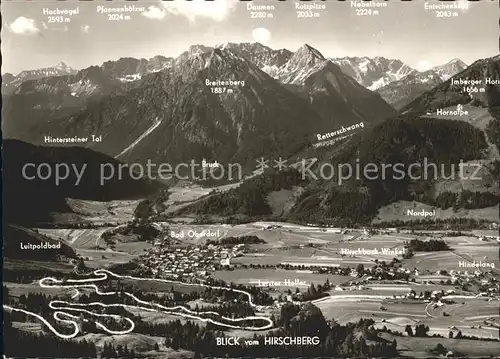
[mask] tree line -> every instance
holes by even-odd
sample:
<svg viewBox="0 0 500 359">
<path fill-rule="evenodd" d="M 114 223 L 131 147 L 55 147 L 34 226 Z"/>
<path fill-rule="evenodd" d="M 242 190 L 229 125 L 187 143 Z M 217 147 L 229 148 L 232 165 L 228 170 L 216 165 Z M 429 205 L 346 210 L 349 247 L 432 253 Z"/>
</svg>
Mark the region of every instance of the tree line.
<svg viewBox="0 0 500 359">
<path fill-rule="evenodd" d="M 238 187 L 223 193 L 217 193 L 195 204 L 183 208 L 180 213 L 187 213 L 193 212 L 198 215 L 208 214 L 210 215 L 233 216 L 236 214 L 243 214 L 251 216 L 268 215 L 272 213 L 272 211 L 267 200 L 267 196 L 270 192 L 285 189 L 289 189 L 304 183 L 300 173 L 295 169 L 287 169 L 282 171 L 278 171 L 274 169 L 267 169 L 263 174 L 246 180 Z"/>
</svg>

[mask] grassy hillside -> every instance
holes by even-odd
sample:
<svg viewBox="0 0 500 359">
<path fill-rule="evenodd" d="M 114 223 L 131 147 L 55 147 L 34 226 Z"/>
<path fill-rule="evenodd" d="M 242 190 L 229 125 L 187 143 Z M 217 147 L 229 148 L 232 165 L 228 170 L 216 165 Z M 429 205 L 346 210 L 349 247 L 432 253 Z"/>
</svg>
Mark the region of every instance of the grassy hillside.
<svg viewBox="0 0 500 359">
<path fill-rule="evenodd" d="M 290 190 L 295 186 L 305 183 L 300 174 L 297 170 L 290 169 L 285 171 L 280 172 L 270 169 L 260 176 L 254 177 L 246 181 L 239 186 L 224 193 L 217 193 L 205 199 L 190 206 L 183 208 L 180 213 L 193 213 L 199 215 L 210 215 L 214 214 L 222 216 L 231 216 L 240 214 L 251 216 L 268 215 L 272 214 L 272 209 L 267 200 L 267 195 L 272 192 L 282 190 L 280 189 Z"/>
<path fill-rule="evenodd" d="M 478 104 L 491 107 L 500 100 L 498 87 L 490 85 L 484 85 L 486 78 L 500 79 L 500 56 L 490 58 L 482 59 L 477 61 L 472 64 L 465 70 L 423 94 L 407 105 L 403 107 L 402 112 L 416 116 L 423 115 L 427 112 L 433 112 L 440 108 L 444 108 L 461 104 L 465 104 L 470 102 L 471 98 L 467 92 L 464 92 L 464 85 L 454 84 L 452 80 L 477 81 L 482 81 L 479 85 L 468 86 L 471 87 L 476 87 L 479 91 L 471 94 L 475 103 Z M 485 92 L 479 92 L 484 88 Z"/>
<path fill-rule="evenodd" d="M 283 172 L 270 171 L 262 175 L 244 182 L 241 186 L 226 193 L 213 195 L 191 206 L 184 208 L 184 214 L 189 213 L 226 216 L 240 214 L 251 216 L 271 215 L 272 211 L 266 196 L 271 192 L 300 185 L 304 190 L 299 197 L 294 199 L 295 204 L 287 214 L 288 218 L 297 221 L 335 223 L 341 225 L 350 225 L 366 223 L 371 220 L 382 206 L 400 200 L 434 201 L 436 205 L 443 206 L 448 199 L 444 195 L 435 200 L 431 189 L 435 173 L 431 167 L 424 173 L 424 160 L 444 166 L 448 172 L 451 165 L 464 161 L 481 158 L 487 146 L 483 132 L 464 122 L 428 118 L 419 120 L 393 119 L 383 122 L 371 130 L 358 135 L 340 152 L 331 155 L 328 162 L 337 170 L 337 164 L 351 164 L 353 177 L 340 183 L 337 176 L 332 179 L 321 179 L 321 162 L 310 168 L 314 176 L 308 174 L 304 177 L 300 171 L 290 170 Z M 481 208 L 492 205 L 498 198 L 493 195 L 484 195 L 472 193 L 455 198 L 455 207 L 472 208 Z M 373 173 L 363 174 L 363 168 L 378 167 L 375 179 Z M 408 176 L 408 167 L 415 163 L 422 164 L 421 168 L 415 167 L 411 172 L 413 179 Z M 401 174 L 393 165 L 400 164 L 406 173 Z M 356 165 L 361 169 L 360 176 L 356 176 Z"/>
<path fill-rule="evenodd" d="M 76 258 L 77 256 L 71 247 L 64 243 L 48 237 L 26 228 L 20 226 L 10 225 L 5 225 L 3 233 L 4 256 L 8 258 L 17 259 L 41 261 L 55 261 L 60 258 L 64 257 L 69 258 Z M 22 243 L 24 247 L 29 244 L 36 245 L 42 244 L 47 242 L 51 245 L 56 245 L 60 244 L 60 248 L 56 249 L 39 249 L 33 250 L 20 248 Z"/>
<path fill-rule="evenodd" d="M 489 112 L 494 119 L 489 123 L 487 129 L 486 127 L 486 132 L 491 142 L 500 150 L 500 106 L 495 106 L 497 107 L 491 107 L 489 108 Z"/>
</svg>

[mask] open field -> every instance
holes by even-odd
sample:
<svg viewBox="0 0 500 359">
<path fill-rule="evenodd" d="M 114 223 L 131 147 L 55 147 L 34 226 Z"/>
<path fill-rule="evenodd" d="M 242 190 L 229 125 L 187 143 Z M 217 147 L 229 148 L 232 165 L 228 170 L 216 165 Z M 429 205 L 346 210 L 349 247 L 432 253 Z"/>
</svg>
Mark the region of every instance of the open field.
<svg viewBox="0 0 500 359">
<path fill-rule="evenodd" d="M 383 332 L 380 336 L 390 341 L 396 339 L 398 346 L 398 350 L 401 350 L 403 355 L 411 357 L 423 357 L 423 358 L 431 356 L 430 350 L 434 349 L 438 343 L 441 343 L 446 349 L 459 352 L 466 355 L 474 357 L 497 357 L 500 350 L 500 342 L 472 340 L 466 339 L 433 338 L 403 337 L 391 335 Z"/>
<path fill-rule="evenodd" d="M 103 202 L 75 199 L 67 199 L 68 205 L 85 220 L 98 224 L 105 223 L 123 223 L 132 220 L 135 209 L 140 200 L 119 200 L 107 202 Z M 239 183 L 235 183 L 213 188 L 205 188 L 197 185 L 181 186 L 174 186 L 169 188 L 170 196 L 165 204 L 168 206 L 166 213 L 172 212 L 185 206 L 215 190 L 222 192 L 226 191 L 239 185 Z"/>
<path fill-rule="evenodd" d="M 460 246 L 469 245 L 484 245 L 488 246 L 495 245 L 497 244 L 493 241 L 483 242 L 478 239 L 480 238 L 475 237 L 475 234 L 471 233 L 466 233 L 468 234 L 464 234 L 460 236 L 454 236 L 452 237 L 443 235 L 442 238 L 451 248 L 460 248 Z"/>
<path fill-rule="evenodd" d="M 124 346 L 126 345 L 129 349 L 133 349 L 137 352 L 151 350 L 153 349 L 155 344 L 157 343 L 161 346 L 164 338 L 159 337 L 149 336 L 133 333 L 121 335 L 97 334 L 92 334 L 87 334 L 77 338 L 80 340 L 86 340 L 93 343 L 98 347 L 101 348 L 107 343 L 111 343 L 114 345 L 120 345 Z"/>
<path fill-rule="evenodd" d="M 226 336 L 232 336 L 250 339 L 254 336 L 256 332 L 242 329 L 227 329 L 229 330 L 225 331 Z M 270 329 L 268 330 L 263 330 L 258 332 L 258 335 L 266 335 L 276 329 Z"/>
<path fill-rule="evenodd" d="M 463 191 L 480 192 L 488 192 L 499 195 L 499 185 L 495 175 L 492 175 L 489 165 L 489 160 L 472 160 L 464 163 L 468 164 L 462 168 L 464 169 L 463 179 L 459 178 L 451 180 L 438 179 L 434 185 L 435 193 L 452 192 L 459 193 Z M 463 218 L 465 217 L 477 219 L 484 219 L 498 223 L 499 219 L 498 212 L 498 205 L 492 207 L 472 209 L 464 209 L 462 208 L 455 212 L 452 208 L 440 211 L 441 218 Z M 495 146 L 490 144 L 488 150 L 490 157 L 498 159 L 498 151 Z M 476 165 L 481 165 L 478 173 L 476 173 Z M 472 179 L 474 175 L 476 180 Z M 482 180 L 477 180 L 479 178 Z"/>
<path fill-rule="evenodd" d="M 40 233 L 65 242 L 73 248 L 77 254 L 83 257 L 87 266 L 94 269 L 106 267 L 115 264 L 127 263 L 134 258 L 142 254 L 145 254 L 147 250 L 151 248 L 152 244 L 147 242 L 134 240 L 135 241 L 116 241 L 113 249 L 107 247 L 105 241 L 101 239 L 101 235 L 112 227 L 89 229 L 38 229 Z"/>
<path fill-rule="evenodd" d="M 213 190 L 210 188 L 204 188 L 200 186 L 192 186 L 186 187 L 181 186 L 177 186 L 169 188 L 170 195 L 168 199 L 165 203 L 168 206 L 164 213 L 171 213 L 175 212 L 192 203 L 198 199 L 208 194 Z"/>
<path fill-rule="evenodd" d="M 114 246 L 114 251 L 124 252 L 135 256 L 136 255 L 140 255 L 144 254 L 147 250 L 151 249 L 154 245 L 149 242 L 143 241 L 134 241 L 130 242 L 116 242 Z"/>
<path fill-rule="evenodd" d="M 180 283 L 170 283 L 158 281 L 141 281 L 126 279 L 120 279 L 120 283 L 127 285 L 133 285 L 135 289 L 136 289 L 145 293 L 149 292 L 158 294 L 159 295 L 170 295 L 172 288 L 178 292 L 186 293 L 199 292 L 204 290 L 204 287 L 199 286 L 187 285 Z"/>
<path fill-rule="evenodd" d="M 496 272 L 500 263 L 497 255 L 495 259 L 495 247 L 481 247 L 476 251 L 470 248 L 462 247 L 454 251 L 428 252 L 421 252 L 417 253 L 411 258 L 403 261 L 406 268 L 417 268 L 422 275 L 432 273 L 434 273 L 439 270 L 448 270 L 463 271 L 467 270 L 470 272 L 476 270 L 475 268 L 470 268 L 460 267 L 459 263 L 463 261 L 469 262 L 480 261 L 494 264 Z M 484 268 L 479 268 L 483 271 L 489 272 L 492 268 L 486 267 Z"/>
<path fill-rule="evenodd" d="M 38 333 L 42 330 L 42 326 L 40 323 L 28 322 L 13 322 L 12 325 L 13 327 L 21 330 L 27 332 L 34 333 Z"/>
<path fill-rule="evenodd" d="M 62 288 L 44 288 L 39 286 L 38 281 L 34 281 L 33 283 L 21 283 L 5 282 L 2 284 L 9 289 L 9 296 L 18 298 L 22 295 L 27 295 L 30 293 L 38 293 L 47 295 L 60 297 L 73 294 L 74 290 L 70 289 Z"/>
<path fill-rule="evenodd" d="M 186 233 L 190 230 L 201 231 L 207 230 L 217 233 L 216 237 L 185 238 L 181 239 L 184 244 L 200 244 L 209 239 L 217 239 L 250 235 L 255 235 L 267 243 L 249 245 L 256 253 L 249 252 L 240 257 L 232 258 L 232 263 L 250 265 L 270 265 L 287 264 L 299 266 L 348 266 L 355 267 L 360 263 L 367 267 L 373 266 L 375 260 L 389 262 L 394 258 L 394 254 L 383 254 L 381 249 L 402 250 L 405 242 L 418 237 L 414 235 L 401 233 L 388 235 L 366 235 L 357 230 L 347 234 L 338 233 L 338 229 L 330 229 L 316 228 L 304 226 L 279 224 L 283 228 L 264 229 L 273 222 L 257 222 L 257 223 L 233 226 L 225 225 L 168 225 L 172 232 L 178 233 L 182 231 Z M 485 260 L 485 257 L 494 262 L 497 268 L 500 264 L 494 248 L 498 245 L 492 241 L 483 242 L 473 236 L 445 237 L 453 251 L 418 253 L 412 258 L 403 261 L 406 268 L 419 268 L 422 275 L 433 274 L 439 269 L 460 270 L 459 262 L 465 260 Z M 341 256 L 342 249 L 347 250 L 355 250 L 359 249 L 372 250 L 377 249 L 378 253 L 352 256 L 348 255 Z M 314 247 L 307 246 L 312 243 Z"/>
<path fill-rule="evenodd" d="M 122 223 L 131 220 L 133 217 L 133 212 L 140 200 L 119 200 L 107 202 L 103 202 L 75 199 L 67 199 L 67 203 L 71 207 L 73 211 L 79 214 L 85 218 L 85 220 L 90 221 L 97 224 L 109 222 L 112 223 Z"/>
<path fill-rule="evenodd" d="M 193 201 L 197 199 L 210 193 L 211 188 L 204 188 L 200 186 L 196 186 L 176 186 L 169 188 L 170 195 L 168 200 L 165 204 L 170 204 L 176 202 L 186 202 Z"/>
<path fill-rule="evenodd" d="M 288 212 L 295 204 L 297 199 L 303 191 L 303 188 L 299 187 L 293 187 L 293 189 L 289 190 L 282 189 L 282 190 L 269 193 L 267 197 L 268 202 L 272 210 L 272 213 L 277 216 L 281 216 Z"/>
<path fill-rule="evenodd" d="M 170 195 L 168 199 L 165 203 L 168 206 L 165 213 L 172 213 L 179 210 L 184 207 L 194 202 L 202 197 L 207 195 L 214 190 L 220 192 L 224 192 L 232 188 L 234 188 L 240 185 L 240 183 L 234 183 L 216 187 L 212 187 L 208 188 L 197 185 L 188 185 L 184 186 L 180 185 L 174 186 L 169 188 Z"/>
<path fill-rule="evenodd" d="M 128 263 L 129 261 L 135 257 L 127 253 L 115 251 L 110 249 L 104 250 L 79 249 L 75 252 L 84 258 L 86 266 L 90 268 L 95 269 L 107 267 L 111 265 Z"/>
<path fill-rule="evenodd" d="M 421 117 L 429 117 L 443 119 L 464 121 L 483 131 L 485 130 L 488 124 L 493 118 L 489 113 L 487 108 L 473 106 L 469 104 L 464 104 L 462 110 L 467 111 L 468 115 L 464 116 L 451 114 L 442 114 L 438 115 L 437 112 L 434 112 L 430 115 L 424 115 Z M 452 106 L 442 109 L 448 111 L 455 111 L 457 106 Z"/>
<path fill-rule="evenodd" d="M 490 338 L 499 332 L 483 322 L 493 317 L 493 322 L 498 323 L 498 301 L 489 302 L 483 298 L 457 299 L 456 303 L 434 308 L 422 301 L 401 298 L 412 290 L 418 292 L 453 289 L 462 294 L 452 286 L 443 285 L 438 283 L 450 277 L 435 275 L 438 269 L 458 269 L 458 262 L 462 260 L 484 260 L 486 256 L 499 265 L 497 244 L 493 242 L 483 242 L 473 236 L 464 235 L 460 237 L 445 237 L 453 251 L 417 253 L 412 259 L 402 260 L 403 267 L 420 269 L 420 275 L 415 283 L 399 281 L 370 281 L 352 289 L 345 285 L 342 291 L 334 289 L 329 291 L 330 297 L 314 301 L 327 319 L 335 319 L 341 324 L 357 321 L 361 318 L 370 318 L 376 321 L 375 326 L 403 332 L 405 325 L 423 323 L 430 327 L 430 334 L 439 334 L 447 337 L 453 325 L 464 334 Z M 235 226 L 227 225 L 194 225 L 158 223 L 173 232 L 209 231 L 218 235 L 190 238 L 186 236 L 178 241 L 186 245 L 201 245 L 207 241 L 236 236 L 256 235 L 267 243 L 249 245 L 250 251 L 241 256 L 231 258 L 231 264 L 262 265 L 289 264 L 299 266 L 343 266 L 355 267 L 359 264 L 369 267 L 375 265 L 375 260 L 390 262 L 395 255 L 383 255 L 382 248 L 402 250 L 405 242 L 415 238 L 426 239 L 410 233 L 398 233 L 383 235 L 372 235 L 360 230 L 340 233 L 338 229 L 279 224 L 284 227 L 268 229 L 271 224 L 262 222 Z M 95 243 L 105 247 L 104 241 L 98 239 L 105 229 L 40 229 L 42 233 L 61 239 L 70 244 L 78 254 L 85 258 L 86 265 L 91 268 L 100 268 L 119 263 L 126 263 L 147 251 L 152 245 L 146 242 L 130 241 L 117 241 L 113 249 L 95 249 Z M 313 273 L 305 269 L 287 270 L 268 268 L 237 268 L 233 270 L 217 271 L 212 276 L 225 282 L 249 285 L 258 285 L 258 281 L 282 282 L 268 289 L 275 299 L 281 293 L 298 288 L 304 292 L 313 282 L 315 286 L 325 283 L 327 278 L 332 285 L 346 284 L 359 278 Z M 204 290 L 200 287 L 149 281 L 135 281 L 120 279 L 121 284 L 130 284 L 143 293 L 152 293 L 170 295 L 171 289 L 185 293 Z M 34 292 L 63 296 L 72 295 L 72 291 L 61 289 L 42 289 L 37 283 L 22 285 L 9 283 L 13 296 Z M 186 321 L 180 316 L 140 311 L 130 311 L 140 315 L 147 322 L 158 324 L 176 320 Z M 378 254 L 365 254 L 361 256 L 341 255 L 341 249 L 354 250 L 379 250 Z M 143 351 L 148 351 L 155 343 L 136 335 L 136 346 Z M 245 337 L 252 336 L 253 332 L 238 330 L 233 334 Z M 210 304 L 195 300 L 189 303 L 201 307 Z M 285 280 L 306 282 L 299 284 L 286 285 Z M 431 280 L 436 284 L 421 283 Z M 160 353 L 164 349 L 160 342 Z M 62 264 L 46 264 L 56 266 Z"/>
<path fill-rule="evenodd" d="M 172 232 L 177 235 L 184 232 L 184 238 L 176 238 L 184 243 L 190 245 L 199 245 L 203 244 L 208 240 L 216 240 L 228 237 L 235 237 L 256 234 L 254 233 L 258 230 L 250 226 L 233 226 L 220 224 L 216 225 L 203 225 L 179 224 L 161 223 L 162 226 L 168 227 L 168 233 L 171 234 Z M 214 236 L 198 235 L 190 237 L 187 232 L 194 231 L 200 234 L 204 231 L 208 231 L 214 233 Z"/>
<path fill-rule="evenodd" d="M 192 300 L 187 303 L 190 307 L 194 308 L 197 306 L 200 308 L 204 308 L 209 307 L 211 308 L 220 306 L 220 304 L 214 303 L 210 303 L 201 299 L 194 299 L 196 300 Z"/>
<path fill-rule="evenodd" d="M 463 259 L 458 256 L 450 251 L 444 251 L 440 252 L 418 252 L 411 258 L 403 261 L 405 268 L 417 268 L 422 275 L 429 274 L 433 274 L 439 270 L 458 270 L 459 268 L 458 263 Z"/>
<path fill-rule="evenodd" d="M 487 319 L 498 324 L 500 320 L 498 313 L 498 301 L 489 301 L 483 298 L 476 298 L 472 296 L 468 299 L 460 298 L 454 299 L 456 304 L 447 304 L 435 308 L 428 303 L 420 300 L 404 299 L 392 299 L 393 295 L 403 294 L 395 290 L 384 292 L 379 290 L 341 291 L 331 290 L 331 297 L 319 299 L 315 303 L 322 311 L 326 318 L 332 318 L 342 323 L 359 320 L 361 318 L 371 318 L 380 323 L 378 325 L 381 329 L 385 324 L 389 329 L 403 332 L 406 324 L 414 325 L 421 322 L 430 327 L 430 335 L 437 334 L 447 337 L 451 327 L 453 326 L 462 331 L 463 335 L 468 335 L 487 338 L 496 338 L 499 330 L 483 322 Z M 386 322 L 393 323 L 391 327 Z M 447 313 L 446 317 L 443 312 Z"/>
<path fill-rule="evenodd" d="M 257 248 L 263 250 L 270 250 L 274 248 L 278 248 L 296 246 L 316 245 L 318 250 L 326 250 L 331 253 L 338 252 L 343 248 L 350 249 L 363 248 L 367 249 L 380 248 L 402 248 L 405 240 L 406 241 L 416 237 L 409 234 L 377 235 L 368 235 L 356 230 L 344 234 L 340 233 L 340 229 L 301 226 L 290 224 L 286 225 L 280 222 L 283 228 L 266 229 L 275 222 L 256 222 L 251 224 L 233 225 L 235 226 L 221 224 L 211 225 L 164 224 L 171 231 L 177 233 L 182 231 L 186 232 L 190 230 L 200 231 L 207 230 L 218 232 L 218 236 L 212 239 L 219 239 L 227 237 L 237 237 L 250 235 L 254 235 L 267 242 L 263 244 L 252 245 L 252 248 Z M 193 244 L 197 241 L 187 238 L 186 243 Z M 200 244 L 204 238 L 200 237 Z"/>
<path fill-rule="evenodd" d="M 422 219 L 420 216 L 408 216 L 406 212 L 409 208 L 418 211 L 424 210 L 431 211 L 435 209 L 437 215 L 427 218 L 434 219 L 468 218 L 488 220 L 494 222 L 498 222 L 499 218 L 499 206 L 477 209 L 460 209 L 456 212 L 451 208 L 443 210 L 426 204 L 414 201 L 398 201 L 380 208 L 377 215 L 373 221 L 373 223 L 388 221 L 388 222 L 397 220 L 408 221 L 416 221 Z M 459 181 L 455 181 L 454 182 L 441 185 L 441 191 L 451 190 L 450 186 L 456 182 L 458 182 L 458 185 L 461 189 Z M 472 191 L 475 188 L 466 188 Z M 472 183 L 473 181 L 468 181 Z"/>
<path fill-rule="evenodd" d="M 362 318 L 372 318 L 371 312 L 379 311 L 382 304 L 382 299 L 376 299 L 364 300 L 360 299 L 358 300 L 347 300 L 343 301 L 339 300 L 334 301 L 330 300 L 322 300 L 314 304 L 319 307 L 326 319 L 334 319 L 340 323 L 343 324 L 357 321 Z M 361 312 L 361 310 L 366 311 L 368 312 Z"/>
<path fill-rule="evenodd" d="M 495 243 L 487 243 L 483 244 L 479 243 L 476 245 L 468 245 L 453 247 L 455 253 L 460 256 L 467 260 L 472 261 L 476 260 L 477 261 L 490 262 L 495 264 L 495 268 L 498 268 L 500 264 L 499 252 L 498 251 L 499 245 Z"/>
<path fill-rule="evenodd" d="M 298 280 L 305 282 L 306 284 L 297 287 L 303 291 L 312 284 L 316 286 L 319 284 L 323 285 L 327 279 L 329 280 L 332 285 L 340 284 L 349 280 L 352 277 L 309 273 L 302 271 L 263 269 L 236 269 L 232 271 L 216 271 L 213 276 L 218 279 L 239 284 L 250 285 L 257 285 L 258 281 L 272 281 L 281 282 L 281 289 L 284 290 L 290 289 L 294 291 L 296 286 L 286 286 L 283 282 L 287 279 L 291 281 Z"/>
<path fill-rule="evenodd" d="M 494 120 L 493 116 L 489 112 L 488 108 L 474 106 L 467 104 L 463 106 L 463 110 L 468 112 L 468 115 L 463 115 L 442 114 L 438 115 L 437 112 L 431 114 L 430 117 L 435 118 L 451 120 L 457 120 L 469 123 L 471 125 L 483 131 L 485 131 L 489 123 Z M 499 158 L 499 153 L 495 146 L 490 144 L 489 148 L 490 158 Z M 443 110 L 452 112 L 456 110 L 456 106 L 452 106 L 443 109 Z M 427 115 L 422 117 L 428 117 Z"/>
<path fill-rule="evenodd" d="M 438 335 L 448 339 L 449 336 L 449 331 L 453 332 L 454 337 L 459 331 L 465 336 L 470 336 L 487 339 L 498 339 L 498 329 L 493 327 L 484 326 L 471 328 L 471 326 L 466 326 L 451 322 L 442 323 L 434 320 L 427 320 L 421 317 L 420 319 L 407 316 L 408 317 L 396 317 L 388 319 L 379 320 L 373 325 L 377 329 L 382 329 L 385 327 L 391 331 L 406 334 L 405 329 L 407 325 L 411 325 L 413 331 L 417 325 L 422 323 L 429 326 L 428 336 Z M 449 329 L 452 325 L 455 329 Z M 376 317 L 371 317 L 376 321 Z"/>
<path fill-rule="evenodd" d="M 39 228 L 38 231 L 42 234 L 55 239 L 62 240 L 76 249 L 81 248 L 85 249 L 94 248 L 98 245 L 104 246 L 106 244 L 100 239 L 102 234 L 114 227 L 102 227 L 104 228 L 88 229 L 49 229 Z"/>
<path fill-rule="evenodd" d="M 486 248 L 498 248 L 498 243 L 493 239 L 489 238 L 485 238 L 482 240 L 476 236 L 476 234 L 472 234 L 470 235 L 464 235 L 455 237 L 443 236 L 442 239 L 446 241 L 451 248 L 455 250 L 459 249 L 463 247 L 466 248 L 469 246 L 472 248 L 478 247 L 479 249 L 483 247 Z M 480 237 L 478 233 L 477 235 Z"/>
<path fill-rule="evenodd" d="M 473 230 L 470 232 L 474 235 L 479 236 L 486 236 L 499 238 L 499 231 L 497 230 L 491 229 L 489 230 Z"/>
<path fill-rule="evenodd" d="M 176 201 L 192 201 L 206 195 L 212 191 L 224 192 L 230 189 L 237 187 L 241 183 L 234 183 L 215 187 L 202 187 L 198 185 L 178 186 L 174 186 L 169 188 L 170 196 L 166 204 Z"/>
<path fill-rule="evenodd" d="M 394 305 L 392 304 L 388 304 L 384 302 L 383 304 L 387 309 L 386 311 L 380 310 L 373 311 L 362 309 L 359 311 L 362 313 L 369 314 L 373 313 L 373 318 L 397 318 L 402 317 L 409 318 L 415 321 L 425 321 L 426 316 L 424 311 L 425 305 L 422 303 L 414 303 Z"/>
<path fill-rule="evenodd" d="M 26 270 L 49 271 L 56 271 L 62 273 L 69 273 L 73 272 L 74 267 L 72 264 L 64 262 L 56 262 L 54 261 L 50 262 L 42 261 L 24 260 L 20 260 L 16 259 L 6 258 L 3 264 L 3 268 L 6 270 L 10 270 L 14 271 L 19 270 Z"/>
<path fill-rule="evenodd" d="M 451 329 L 456 335 L 459 330 L 465 335 L 487 338 L 498 338 L 498 329 L 483 323 L 486 318 L 494 317 L 498 321 L 498 303 L 489 305 L 488 309 L 484 308 L 479 312 L 483 314 L 477 317 L 467 317 L 485 302 L 481 300 L 474 300 L 468 301 L 457 310 L 458 317 L 453 313 L 446 318 L 436 311 L 431 311 L 432 318 L 426 312 L 427 303 L 415 300 L 408 300 L 394 301 L 390 299 L 377 299 L 375 295 L 371 298 L 360 296 L 356 298 L 356 292 L 350 292 L 350 298 L 333 297 L 319 300 L 314 304 L 319 307 L 327 319 L 334 319 L 340 323 L 355 322 L 362 318 L 370 318 L 376 321 L 375 327 L 381 329 L 385 326 L 389 329 L 403 333 L 406 325 L 410 325 L 414 328 L 417 324 L 422 323 L 430 327 L 429 335 L 437 334 L 446 337 Z"/>
<path fill-rule="evenodd" d="M 282 263 L 284 264 L 310 266 L 350 266 L 354 267 L 361 263 L 367 266 L 373 266 L 375 260 L 384 261 L 391 261 L 396 255 L 382 253 L 381 249 L 396 250 L 403 250 L 404 242 L 415 237 L 403 234 L 393 235 L 375 235 L 371 236 L 355 231 L 345 234 L 340 233 L 338 229 L 324 228 L 317 228 L 293 225 L 285 225 L 281 228 L 267 229 L 268 223 L 257 223 L 233 226 L 225 225 L 167 225 L 170 231 L 176 233 L 187 232 L 192 230 L 197 232 L 208 231 L 214 232 L 217 236 L 193 238 L 185 237 L 180 240 L 184 243 L 192 245 L 204 243 L 208 239 L 220 239 L 231 237 L 254 235 L 265 241 L 265 243 L 249 245 L 257 253 L 249 252 L 243 256 L 231 259 L 234 264 L 275 265 Z M 358 250 L 356 249 L 379 250 L 378 254 L 359 255 L 355 256 L 342 255 L 341 250 Z"/>
<path fill-rule="evenodd" d="M 379 295 L 392 297 L 393 295 L 400 296 L 409 293 L 413 289 L 418 294 L 422 292 L 438 290 L 439 291 L 444 290 L 455 289 L 454 287 L 445 285 L 437 284 L 402 283 L 394 283 L 390 284 L 382 283 L 370 282 L 367 284 L 363 284 L 360 290 L 358 286 L 354 290 L 350 290 L 349 287 L 345 287 L 343 291 L 340 291 L 333 289 L 329 292 L 332 296 L 350 294 L 348 293 L 363 295 Z M 456 293 L 462 293 L 458 289 Z M 354 277 L 349 279 L 354 280 Z"/>
<path fill-rule="evenodd" d="M 140 352 L 148 358 L 172 358 L 179 359 L 183 358 L 187 359 L 193 357 L 193 352 L 181 349 L 175 351 L 170 348 L 166 348 L 164 344 L 164 337 L 159 337 L 133 333 L 122 335 L 96 334 L 87 334 L 78 338 L 78 340 L 85 340 L 89 342 L 95 343 L 97 347 L 101 348 L 108 343 L 115 345 L 127 346 L 130 350 L 133 349 L 137 352 Z M 157 343 L 159 347 L 159 351 L 155 351 L 154 347 Z"/>
<path fill-rule="evenodd" d="M 292 226 L 284 228 L 274 229 L 266 229 L 267 225 L 257 221 L 256 223 L 231 226 L 222 224 L 214 225 L 190 225 L 168 224 L 170 230 L 176 232 L 194 230 L 200 232 L 204 230 L 210 230 L 215 231 L 219 230 L 219 234 L 218 238 L 231 237 L 236 237 L 250 235 L 254 235 L 264 240 L 267 244 L 262 244 L 263 248 L 276 248 L 284 246 L 290 246 L 307 245 L 308 243 L 319 244 L 327 244 L 333 242 L 338 242 L 354 236 L 350 235 L 344 235 L 335 230 L 326 229 L 324 230 L 307 227 L 299 227 Z"/>
<path fill-rule="evenodd" d="M 457 299 L 455 304 L 449 304 L 429 310 L 429 313 L 437 318 L 441 318 L 444 317 L 443 312 L 445 312 L 449 315 L 444 319 L 458 320 L 468 325 L 472 325 L 480 323 L 489 318 L 495 318 L 498 323 L 498 311 L 500 302 L 498 300 L 494 301 L 489 301 L 485 299 L 478 298 L 470 299 Z"/>
<path fill-rule="evenodd" d="M 349 266 L 353 267 L 362 262 L 366 267 L 373 265 L 373 262 L 366 259 L 358 258 L 327 256 L 307 255 L 308 250 L 304 248 L 302 249 L 287 250 L 271 253 L 248 253 L 240 257 L 236 257 L 230 261 L 235 264 L 256 265 L 269 265 L 288 264 L 294 266 L 300 266 L 339 267 Z M 301 255 L 294 255 L 289 252 L 302 252 Z"/>
<path fill-rule="evenodd" d="M 184 324 L 190 320 L 181 316 L 169 314 L 158 312 L 152 312 L 146 311 L 131 307 L 126 310 L 135 315 L 140 315 L 143 321 L 149 323 L 154 324 L 158 324 L 167 323 L 173 321 L 180 321 Z M 205 323 L 201 321 L 197 321 L 198 326 L 199 325 L 204 327 Z"/>
<path fill-rule="evenodd" d="M 189 359 L 193 358 L 194 354 L 194 352 L 182 349 L 176 350 L 174 350 L 170 348 L 165 347 L 161 348 L 160 346 L 160 351 L 155 351 L 153 350 L 149 352 L 144 353 L 148 358 L 155 359 L 162 359 L 166 358 L 179 359 Z"/>
</svg>

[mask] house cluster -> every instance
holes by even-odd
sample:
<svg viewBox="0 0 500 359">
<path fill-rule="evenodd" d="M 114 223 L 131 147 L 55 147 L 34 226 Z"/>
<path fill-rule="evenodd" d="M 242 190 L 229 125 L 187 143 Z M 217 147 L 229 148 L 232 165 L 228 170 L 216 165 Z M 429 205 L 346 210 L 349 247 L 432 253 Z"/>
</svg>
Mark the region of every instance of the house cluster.
<svg viewBox="0 0 500 359">
<path fill-rule="evenodd" d="M 392 280 L 409 279 L 414 272 L 408 268 L 400 267 L 398 268 L 392 265 L 384 266 L 377 265 L 371 268 L 364 268 L 363 273 L 366 277 L 365 278 L 366 281 L 375 280 Z M 351 270 L 351 276 L 358 276 L 358 272 L 355 270 Z"/>
<path fill-rule="evenodd" d="M 491 296 L 498 297 L 500 292 L 499 282 L 495 275 L 488 274 L 478 270 L 472 270 L 470 271 L 466 270 L 462 271 L 456 270 L 457 271 L 451 270 L 449 273 L 451 277 L 452 283 L 454 283 L 460 279 L 466 283 L 477 283 L 483 290 L 477 295 L 484 296 Z"/>
<path fill-rule="evenodd" d="M 180 280 L 206 279 L 207 274 L 216 270 L 223 269 L 231 266 L 231 258 L 242 255 L 242 245 L 237 245 L 230 248 L 218 245 L 211 244 L 207 246 L 196 246 L 174 247 L 163 245 L 157 245 L 150 250 L 147 255 L 143 256 L 140 267 L 143 271 L 149 273 L 155 277 Z"/>
</svg>

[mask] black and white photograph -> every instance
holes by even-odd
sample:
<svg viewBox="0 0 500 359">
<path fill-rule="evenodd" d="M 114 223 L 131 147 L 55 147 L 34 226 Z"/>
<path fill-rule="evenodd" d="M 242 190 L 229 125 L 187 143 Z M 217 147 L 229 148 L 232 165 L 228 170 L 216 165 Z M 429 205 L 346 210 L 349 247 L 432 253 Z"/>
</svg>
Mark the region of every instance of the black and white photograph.
<svg viewBox="0 0 500 359">
<path fill-rule="evenodd" d="M 3 234 L 3 358 L 123 358 L 127 359 L 270 358 L 500 358 L 500 47 L 500 5 L 497 1 L 269 0 L 171 0 L 103 1 L 11 0 L 1 2 Z"/>
</svg>

